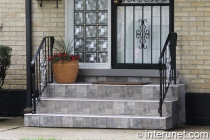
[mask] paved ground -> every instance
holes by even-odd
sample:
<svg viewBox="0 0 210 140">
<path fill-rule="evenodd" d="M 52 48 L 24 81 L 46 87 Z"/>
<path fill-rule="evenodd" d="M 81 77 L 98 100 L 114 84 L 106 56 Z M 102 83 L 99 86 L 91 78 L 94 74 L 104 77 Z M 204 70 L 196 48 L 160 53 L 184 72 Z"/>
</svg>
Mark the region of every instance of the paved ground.
<svg viewBox="0 0 210 140">
<path fill-rule="evenodd" d="M 183 139 L 194 139 L 187 136 L 191 133 L 191 136 L 198 139 L 210 139 L 210 137 L 207 138 L 207 134 L 210 135 L 210 126 L 182 126 L 175 129 L 169 131 L 155 130 L 140 130 L 118 129 L 87 129 L 65 128 L 51 128 L 29 127 L 24 127 L 24 122 L 23 117 L 9 118 L 1 118 L 0 116 L 0 140 L 15 140 L 26 139 L 30 138 L 30 140 L 34 140 L 40 138 L 45 138 L 46 140 L 50 138 L 55 138 L 59 140 L 135 140 L 158 139 L 174 139 L 178 140 Z M 201 132 L 207 132 L 206 134 L 202 134 Z M 150 135 L 150 138 L 146 137 L 146 136 Z M 171 136 L 170 138 L 168 137 Z"/>
</svg>

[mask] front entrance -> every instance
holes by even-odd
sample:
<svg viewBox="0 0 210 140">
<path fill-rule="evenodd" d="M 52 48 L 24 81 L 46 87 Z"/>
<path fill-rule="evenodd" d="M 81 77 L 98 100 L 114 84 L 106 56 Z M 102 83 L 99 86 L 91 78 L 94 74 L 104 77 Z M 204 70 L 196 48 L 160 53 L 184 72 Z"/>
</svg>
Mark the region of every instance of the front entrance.
<svg viewBox="0 0 210 140">
<path fill-rule="evenodd" d="M 112 0 L 112 61 L 112 68 L 119 69 L 157 69 L 159 65 L 157 65 L 161 50 L 165 42 L 169 32 L 174 32 L 174 0 Z"/>
</svg>

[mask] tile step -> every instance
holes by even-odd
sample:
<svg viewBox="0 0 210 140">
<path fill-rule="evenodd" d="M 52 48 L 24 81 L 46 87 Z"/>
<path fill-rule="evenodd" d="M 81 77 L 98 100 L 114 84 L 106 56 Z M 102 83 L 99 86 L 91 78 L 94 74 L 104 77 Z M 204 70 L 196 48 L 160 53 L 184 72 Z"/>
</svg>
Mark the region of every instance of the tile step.
<svg viewBox="0 0 210 140">
<path fill-rule="evenodd" d="M 44 127 L 65 127 L 86 128 L 120 128 L 141 129 L 168 129 L 172 128 L 172 120 L 171 116 L 165 116 L 161 117 L 157 116 L 151 116 L 131 115 L 103 115 L 83 114 L 25 114 L 24 117 L 24 122 L 25 126 Z"/>
<path fill-rule="evenodd" d="M 99 117 L 115 118 L 143 118 L 148 119 L 146 118 L 161 119 L 165 119 L 171 117 L 170 115 L 163 115 L 162 117 L 158 116 L 153 116 L 137 115 L 111 115 L 95 114 L 60 114 L 48 113 L 50 114 L 46 113 L 40 113 L 34 114 L 28 113 L 30 114 L 24 114 L 24 116 L 58 116 L 73 117 L 97 117 L 101 118 Z"/>
<path fill-rule="evenodd" d="M 41 97 L 41 101 L 100 101 L 98 102 L 102 101 L 109 102 L 107 101 L 115 102 L 113 101 L 124 102 L 129 102 L 127 101 L 132 102 L 159 102 L 159 100 L 151 100 L 135 99 L 120 99 L 104 98 L 77 98 L 61 97 Z M 177 101 L 177 99 L 165 99 L 164 102 L 172 102 Z"/>
<path fill-rule="evenodd" d="M 133 99 L 152 100 L 158 100 L 159 98 L 159 85 L 152 84 L 146 85 L 102 85 L 86 83 L 65 84 L 60 84 L 50 83 L 46 88 L 44 92 L 43 97 L 62 97 L 67 98 L 65 97 L 74 98 L 101 98 L 122 99 Z M 185 85 L 183 84 L 179 84 L 175 85 L 170 85 L 168 92 L 166 96 L 166 99 L 178 99 L 180 94 L 185 92 Z"/>
<path fill-rule="evenodd" d="M 38 104 L 37 109 L 37 113 L 48 113 L 69 114 L 92 114 L 121 115 L 145 115 L 150 116 L 159 115 L 158 111 L 159 101 L 157 100 L 135 100 L 121 99 L 117 100 L 113 99 L 100 99 L 78 98 L 44 98 L 44 96 Z M 173 108 L 177 106 L 178 101 L 174 100 L 170 100 L 172 101 L 165 101 L 162 107 L 163 113 L 165 115 L 171 115 L 172 113 Z"/>
</svg>

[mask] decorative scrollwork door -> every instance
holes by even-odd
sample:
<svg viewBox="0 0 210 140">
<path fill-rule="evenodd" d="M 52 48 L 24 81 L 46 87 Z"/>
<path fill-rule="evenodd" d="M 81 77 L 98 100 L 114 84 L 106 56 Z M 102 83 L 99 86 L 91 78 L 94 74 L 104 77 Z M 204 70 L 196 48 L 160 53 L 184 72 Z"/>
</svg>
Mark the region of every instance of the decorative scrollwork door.
<svg viewBox="0 0 210 140">
<path fill-rule="evenodd" d="M 173 25 L 174 19 L 174 0 L 113 0 L 112 5 L 112 68 L 133 69 L 157 69 L 158 67 L 157 65 L 161 50 L 166 40 L 167 36 L 169 32 L 173 32 L 174 24 Z"/>
</svg>

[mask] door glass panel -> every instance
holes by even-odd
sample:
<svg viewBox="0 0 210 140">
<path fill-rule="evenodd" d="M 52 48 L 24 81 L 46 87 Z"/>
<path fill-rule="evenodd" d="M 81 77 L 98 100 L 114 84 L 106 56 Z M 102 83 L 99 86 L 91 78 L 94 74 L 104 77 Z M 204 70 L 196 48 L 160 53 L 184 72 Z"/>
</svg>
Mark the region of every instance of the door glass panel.
<svg viewBox="0 0 210 140">
<path fill-rule="evenodd" d="M 147 6 L 143 7 L 143 16 L 142 20 L 144 20 L 144 25 L 142 25 L 142 31 L 143 29 L 142 34 L 143 32 L 142 37 L 143 35 L 142 39 L 143 37 L 142 43 L 144 43 L 144 47 L 142 48 L 143 54 L 143 63 L 151 63 L 151 46 L 152 48 L 151 43 L 151 6 Z"/>
<path fill-rule="evenodd" d="M 162 34 L 161 43 L 162 48 L 163 47 L 168 35 L 169 31 L 169 14 L 168 10 L 169 12 L 169 7 L 168 6 L 164 6 L 164 8 L 163 6 L 161 12 L 162 16 L 162 20 L 161 20 L 162 22 L 161 26 L 162 24 L 161 36 Z"/>
<path fill-rule="evenodd" d="M 125 63 L 133 63 L 133 50 L 134 52 L 133 45 L 134 44 L 133 41 L 134 33 L 133 26 L 134 28 L 133 24 L 134 26 L 133 19 L 133 14 L 134 14 L 133 10 L 133 6 L 130 6 L 126 7 L 126 21 L 125 25 L 126 23 L 125 27 L 126 25 L 125 41 L 125 53 L 126 51 L 125 55 L 126 53 L 125 59 Z"/>
<path fill-rule="evenodd" d="M 158 61 L 160 54 L 160 47 L 161 49 L 160 42 L 161 42 L 160 39 L 161 39 L 160 34 L 160 28 L 161 30 L 160 26 L 161 22 L 160 17 L 160 6 L 157 6 L 153 7 L 153 12 L 152 10 L 153 16 L 152 32 L 152 48 L 153 46 L 152 53 L 152 63 L 155 64 L 153 63 L 158 63 Z"/>
<path fill-rule="evenodd" d="M 140 26 L 139 19 L 142 19 L 143 14 L 141 13 L 143 13 L 142 10 L 142 6 L 135 6 L 135 11 L 134 9 L 135 13 L 135 19 L 134 17 L 135 21 L 134 20 L 135 24 L 135 30 L 134 28 L 135 34 L 134 32 L 135 36 L 134 34 L 135 41 L 133 42 L 135 42 L 134 47 L 135 51 L 134 55 L 135 55 L 134 59 L 134 63 L 142 63 L 142 49 L 139 49 L 140 44 L 138 43 L 140 43 L 138 39 L 136 39 L 136 31 L 139 30 L 139 24 Z"/>
<path fill-rule="evenodd" d="M 125 17 L 124 19 L 125 7 L 123 6 L 118 6 L 117 9 L 117 63 L 122 63 L 126 62 L 124 60 L 124 25 Z"/>
</svg>

